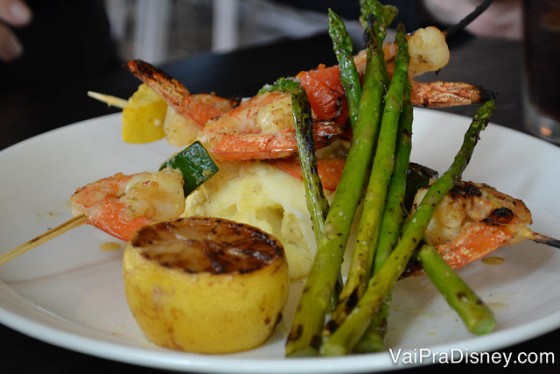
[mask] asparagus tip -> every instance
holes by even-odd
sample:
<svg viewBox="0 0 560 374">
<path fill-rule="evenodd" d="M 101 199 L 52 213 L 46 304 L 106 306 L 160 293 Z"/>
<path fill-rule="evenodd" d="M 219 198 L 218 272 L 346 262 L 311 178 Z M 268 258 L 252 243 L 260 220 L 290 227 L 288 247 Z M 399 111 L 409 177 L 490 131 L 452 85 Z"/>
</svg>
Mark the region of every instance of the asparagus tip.
<svg viewBox="0 0 560 374">
<path fill-rule="evenodd" d="M 487 89 L 482 87 L 479 87 L 480 97 L 483 102 L 490 100 L 494 100 L 498 98 L 499 94 L 498 92 Z"/>
</svg>

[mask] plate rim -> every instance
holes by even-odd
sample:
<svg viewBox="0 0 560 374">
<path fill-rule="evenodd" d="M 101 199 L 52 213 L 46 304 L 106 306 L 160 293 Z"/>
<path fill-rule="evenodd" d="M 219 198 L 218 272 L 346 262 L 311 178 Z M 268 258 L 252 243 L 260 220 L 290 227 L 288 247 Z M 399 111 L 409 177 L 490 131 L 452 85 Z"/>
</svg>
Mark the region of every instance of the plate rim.
<svg viewBox="0 0 560 374">
<path fill-rule="evenodd" d="M 329 358 L 275 359 L 261 358 L 256 359 L 222 356 L 211 356 L 213 360 L 202 360 L 208 356 L 163 350 L 155 352 L 160 359 L 145 358 L 146 349 L 125 344 L 125 348 L 132 356 L 124 357 L 113 350 L 117 346 L 124 349 L 116 340 L 99 340 L 83 335 L 76 335 L 68 331 L 61 331 L 52 326 L 19 315 L 12 310 L 5 309 L 4 305 L 0 305 L 0 323 L 31 337 L 66 349 L 106 359 L 111 359 L 127 363 L 162 369 L 185 370 L 195 370 L 207 372 L 217 372 L 226 366 L 235 363 L 232 373 L 262 372 L 264 363 L 277 365 L 270 373 L 291 371 L 306 373 L 317 372 L 317 364 L 322 361 L 319 370 L 324 373 L 353 372 L 410 368 L 417 365 L 399 365 L 391 362 L 387 366 L 388 352 L 383 352 L 358 356 L 362 358 L 381 358 L 381 363 L 374 365 L 366 360 L 356 360 L 356 356 Z M 480 351 L 505 348 L 536 337 L 560 327 L 560 311 L 537 320 L 502 331 L 498 331 L 486 336 L 471 338 L 463 341 L 472 344 L 475 339 L 478 343 L 479 349 L 473 349 Z M 0 157 L 20 149 L 48 137 L 99 121 L 113 121 L 121 116 L 120 112 L 88 119 L 54 129 L 31 137 L 1 150 Z M 556 146 L 534 136 L 491 122 L 489 127 L 511 134 L 520 135 L 544 145 L 556 148 Z M 437 111 L 431 109 L 415 108 L 421 112 L 429 111 L 437 116 L 450 117 L 463 120 L 471 120 L 467 117 L 459 114 Z M 3 296 L 2 288 L 8 289 L 24 302 L 29 301 L 23 298 L 0 278 L 0 301 Z M 450 344 L 443 344 L 428 347 L 434 351 L 444 351 Z M 44 310 L 47 317 L 57 318 L 72 324 L 75 323 Z M 508 335 L 508 345 L 500 342 L 502 335 Z M 93 351 L 86 346 L 89 341 L 98 347 Z M 79 328 L 94 331 L 91 327 L 77 325 Z M 84 343 L 76 345 L 71 343 L 77 341 Z M 306 371 L 302 364 L 310 365 Z M 357 361 L 363 361 L 361 365 L 356 365 Z M 37 312 L 41 309 L 36 307 L 33 312 Z M 45 331 L 44 335 L 36 332 Z M 515 338 L 510 337 L 513 331 Z M 352 362 L 352 368 L 347 367 Z"/>
</svg>

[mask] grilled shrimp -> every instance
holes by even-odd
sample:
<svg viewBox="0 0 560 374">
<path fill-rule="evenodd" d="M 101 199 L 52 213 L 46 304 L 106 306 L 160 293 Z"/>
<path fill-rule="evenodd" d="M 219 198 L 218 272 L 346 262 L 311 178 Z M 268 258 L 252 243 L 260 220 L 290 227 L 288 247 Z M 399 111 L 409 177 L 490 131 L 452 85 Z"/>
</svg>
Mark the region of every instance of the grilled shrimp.
<svg viewBox="0 0 560 374">
<path fill-rule="evenodd" d="M 419 82 L 411 79 L 412 87 L 411 98 L 413 105 L 425 107 L 446 107 L 475 104 L 483 102 L 496 95 L 494 93 L 483 88 L 469 83 L 436 81 L 432 82 Z M 410 57 L 409 74 L 411 78 L 420 76 L 428 72 L 437 72 L 447 65 L 451 57 L 444 33 L 435 27 L 419 28 L 414 33 L 407 35 L 408 47 Z M 323 111 L 330 113 L 346 113 L 344 92 L 341 86 L 339 66 L 326 67 L 321 65 L 316 69 L 305 72 L 301 72 L 297 75 L 310 99 L 313 108 L 321 107 Z M 395 42 L 386 42 L 383 47 L 384 56 L 389 72 L 392 73 L 397 47 Z M 366 65 L 366 51 L 362 50 L 353 58 L 359 74 L 364 74 Z M 315 98 L 315 87 L 321 87 L 321 96 Z"/>
<path fill-rule="evenodd" d="M 532 219 L 531 213 L 523 201 L 512 197 L 486 184 L 464 181 L 459 181 L 439 205 L 425 233 L 424 240 L 435 246 L 442 257 L 452 268 L 458 269 L 487 255 L 503 246 L 515 244 L 527 240 L 558 246 L 558 241 L 536 233 L 529 229 Z M 330 190 L 335 190 L 342 173 L 344 166 L 345 160 L 340 158 L 317 159 L 319 172 L 324 188 Z M 298 163 L 289 159 L 275 161 L 274 165 L 296 177 L 302 176 Z M 424 188 L 418 191 L 415 197 L 413 208 L 419 204 L 428 189 Z M 406 275 L 418 274 L 422 271 L 415 264 L 411 264 L 407 270 Z"/>
<path fill-rule="evenodd" d="M 290 95 L 283 93 L 267 93 L 257 95 L 228 112 L 209 121 L 199 135 L 199 139 L 218 160 L 239 160 L 284 158 L 295 155 L 297 150 L 291 107 Z M 347 119 L 347 110 L 344 90 L 340 81 L 340 71 L 338 66 L 329 67 L 321 66 L 314 70 L 299 73 L 296 77 L 300 82 L 308 97 L 315 121 L 314 126 L 315 143 L 318 148 L 328 145 L 331 141 L 343 132 Z M 429 71 L 439 70 L 449 62 L 449 53 L 444 35 L 434 27 L 419 30 L 409 36 L 411 59 L 410 69 L 413 76 Z M 479 88 L 465 83 L 441 82 L 424 83 L 414 82 L 412 97 L 415 105 L 432 106 L 466 105 L 486 99 Z M 361 74 L 365 69 L 365 53 L 361 52 L 355 58 L 357 68 Z M 387 60 L 391 60 L 393 56 L 388 52 Z"/>
<path fill-rule="evenodd" d="M 273 159 L 294 156 L 296 147 L 289 93 L 273 93 L 259 94 L 238 105 L 236 101 L 205 94 L 193 95 L 179 82 L 162 71 L 147 63 L 139 60 L 132 60 L 126 65 L 131 72 L 161 95 L 173 110 L 187 120 L 181 121 L 171 121 L 172 125 L 165 126 L 168 140 L 181 147 L 184 141 L 193 141 L 193 129 L 202 129 L 199 138 L 219 160 Z M 341 83 L 339 66 L 320 66 L 316 69 L 300 72 L 296 76 L 308 96 L 314 119 L 315 140 L 318 147 L 325 146 L 342 133 L 348 119 L 348 113 L 344 90 Z M 412 98 L 414 105 L 438 107 L 471 104 L 481 102 L 492 96 L 485 90 L 467 83 L 438 81 L 426 83 L 413 81 Z M 429 71 L 436 71 L 444 67 L 449 61 L 449 53 L 444 34 L 434 26 L 416 31 L 408 36 L 411 60 L 409 68 L 411 76 L 417 76 Z M 384 47 L 385 57 L 391 71 L 395 52 L 395 43 L 386 43 Z M 362 50 L 354 59 L 360 75 L 365 71 L 366 55 Z"/>
<path fill-rule="evenodd" d="M 433 108 L 469 105 L 483 102 L 496 97 L 496 94 L 493 92 L 469 83 L 440 81 L 426 82 L 419 82 L 412 80 L 411 100 L 415 106 L 429 107 Z"/>
<path fill-rule="evenodd" d="M 128 241 L 138 229 L 152 222 L 169 220 L 177 218 L 184 210 L 185 200 L 182 175 L 177 170 L 166 169 L 153 173 L 142 173 L 131 175 L 126 175 L 119 173 L 88 184 L 84 187 L 78 188 L 71 198 L 73 213 L 86 215 L 88 223 L 121 240 Z"/>
<path fill-rule="evenodd" d="M 411 77 L 419 76 L 425 73 L 437 71 L 448 64 L 450 57 L 450 52 L 446 41 L 445 34 L 436 27 L 431 26 L 418 29 L 412 33 L 407 35 L 408 50 L 410 56 L 409 73 Z M 397 48 L 396 42 L 386 42 L 383 47 L 384 55 L 386 62 L 393 62 L 396 56 Z"/>
<path fill-rule="evenodd" d="M 297 146 L 290 93 L 269 92 L 256 95 L 225 114 L 209 121 L 200 133 L 198 138 L 215 158 L 220 161 L 235 160 L 273 159 L 293 156 L 297 154 Z M 332 122 L 314 120 L 313 127 L 314 140 L 316 148 L 320 148 L 329 144 L 337 137 L 342 134 L 343 129 Z"/>
<path fill-rule="evenodd" d="M 520 200 L 507 195 L 486 184 L 462 181 L 458 182 L 437 208 L 431 221 L 425 233 L 425 240 L 436 248 L 445 261 L 453 268 L 460 268 L 489 254 L 502 246 L 518 243 L 527 239 L 533 240 L 535 235 L 528 227 L 532 222 L 532 216 L 526 205 Z M 422 188 L 416 195 L 415 204 L 420 202 L 427 190 Z M 419 270 L 410 268 L 408 273 L 415 273 Z"/>
<path fill-rule="evenodd" d="M 425 233 L 424 240 L 435 246 L 443 258 L 451 267 L 458 269 L 489 254 L 503 246 L 518 243 L 527 239 L 558 246 L 557 241 L 540 235 L 530 230 L 528 226 L 532 223 L 532 216 L 526 205 L 520 200 L 505 194 L 486 184 L 464 181 L 457 183 L 438 207 Z M 143 173 L 132 175 L 116 174 L 89 184 L 77 190 L 71 199 L 74 212 L 86 215 L 88 223 L 122 240 L 128 241 L 137 230 L 146 225 L 154 222 L 172 220 L 181 216 L 185 208 L 185 199 L 182 186 L 182 179 L 179 172 L 169 169 L 153 173 Z M 337 183 L 335 179 L 342 169 L 338 159 L 327 159 L 323 167 L 323 177 L 328 183 Z M 288 160 L 278 160 L 279 167 L 290 172 L 296 170 L 295 163 Z M 422 270 L 411 262 L 404 276 L 420 274 Z M 413 207 L 417 205 L 426 193 L 426 189 L 421 189 L 417 193 Z"/>
</svg>

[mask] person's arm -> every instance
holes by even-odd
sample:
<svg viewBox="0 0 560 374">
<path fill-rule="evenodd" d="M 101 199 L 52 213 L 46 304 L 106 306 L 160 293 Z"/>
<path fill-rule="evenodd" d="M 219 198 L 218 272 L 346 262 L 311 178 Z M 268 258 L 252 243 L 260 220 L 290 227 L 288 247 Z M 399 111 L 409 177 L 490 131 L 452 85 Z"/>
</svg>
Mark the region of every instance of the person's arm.
<svg viewBox="0 0 560 374">
<path fill-rule="evenodd" d="M 23 0 L 0 0 L 0 61 L 10 62 L 20 56 L 23 51 L 23 47 L 11 28 L 24 26 L 30 22 L 32 17 L 32 12 Z"/>
</svg>

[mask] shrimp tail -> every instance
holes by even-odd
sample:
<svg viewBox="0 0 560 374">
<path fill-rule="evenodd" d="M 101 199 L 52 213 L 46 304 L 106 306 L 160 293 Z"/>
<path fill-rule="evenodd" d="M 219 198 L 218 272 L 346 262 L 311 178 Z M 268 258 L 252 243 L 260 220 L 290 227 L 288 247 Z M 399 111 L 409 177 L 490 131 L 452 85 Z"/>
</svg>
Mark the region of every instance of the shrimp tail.
<svg viewBox="0 0 560 374">
<path fill-rule="evenodd" d="M 130 72 L 160 95 L 165 100 L 167 104 L 183 117 L 191 121 L 197 126 L 201 128 L 211 119 L 220 115 L 228 111 L 239 104 L 239 99 L 229 99 L 223 98 L 214 94 L 193 94 L 180 82 L 162 70 L 142 60 L 137 59 L 128 61 L 126 66 Z"/>
<path fill-rule="evenodd" d="M 127 62 L 126 66 L 131 73 L 158 93 L 168 104 L 175 103 L 183 103 L 188 100 L 191 95 L 190 91 L 180 82 L 163 71 L 152 65 L 140 59 L 136 59 Z M 175 110 L 180 111 L 180 106 L 174 107 Z"/>
<path fill-rule="evenodd" d="M 454 187 L 438 207 L 428 228 L 425 233 L 424 241 L 433 245 L 450 267 L 458 269 L 489 254 L 502 247 L 522 242 L 526 240 L 532 240 L 536 242 L 560 247 L 560 241 L 532 231 L 529 227 L 532 222 L 531 212 L 523 202 L 485 184 L 465 181 L 456 182 Z M 405 274 L 409 275 L 422 274 L 418 264 L 411 263 Z M 425 192 L 421 191 L 416 197 L 419 202 Z"/>
<path fill-rule="evenodd" d="M 454 82 L 438 81 L 426 83 L 422 82 L 412 81 L 412 101 L 415 106 L 430 107 L 446 107 L 468 105 L 483 103 L 489 100 L 497 98 L 497 93 L 476 85 L 462 82 Z"/>
</svg>

